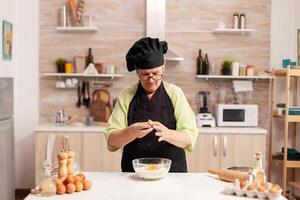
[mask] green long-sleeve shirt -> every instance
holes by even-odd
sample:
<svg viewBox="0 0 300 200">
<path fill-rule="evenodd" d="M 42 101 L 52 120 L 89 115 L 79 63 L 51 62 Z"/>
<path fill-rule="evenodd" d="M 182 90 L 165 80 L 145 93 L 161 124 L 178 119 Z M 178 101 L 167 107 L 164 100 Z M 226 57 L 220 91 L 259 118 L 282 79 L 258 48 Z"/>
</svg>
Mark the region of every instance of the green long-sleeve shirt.
<svg viewBox="0 0 300 200">
<path fill-rule="evenodd" d="M 164 82 L 165 87 L 166 91 L 170 98 L 172 102 L 174 108 L 174 112 L 176 121 L 176 130 L 180 131 L 184 131 L 188 133 L 191 139 L 191 145 L 185 148 L 185 150 L 191 152 L 195 144 L 198 134 L 198 130 L 197 128 L 195 115 L 188 102 L 181 88 L 175 85 Z M 108 122 L 108 126 L 105 132 L 106 140 L 112 132 L 129 127 L 128 126 L 127 117 L 130 103 L 134 96 L 137 90 L 138 82 L 130 87 L 122 91 L 118 97 L 117 102 L 110 117 Z M 111 150 L 117 150 L 110 147 L 108 148 Z"/>
</svg>

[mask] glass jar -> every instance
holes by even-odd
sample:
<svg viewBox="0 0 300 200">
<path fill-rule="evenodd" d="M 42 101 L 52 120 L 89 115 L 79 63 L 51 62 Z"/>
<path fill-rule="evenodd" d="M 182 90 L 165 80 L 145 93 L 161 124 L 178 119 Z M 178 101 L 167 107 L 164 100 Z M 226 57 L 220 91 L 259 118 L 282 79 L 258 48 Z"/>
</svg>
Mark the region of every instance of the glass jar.
<svg viewBox="0 0 300 200">
<path fill-rule="evenodd" d="M 246 70 L 247 77 L 248 76 L 254 76 L 254 65 L 247 65 Z"/>
<path fill-rule="evenodd" d="M 96 27 L 95 20 L 95 16 L 90 15 L 86 15 L 84 16 L 83 17 L 82 22 L 82 26 L 85 27 Z"/>
<path fill-rule="evenodd" d="M 39 185 L 40 191 L 40 196 L 48 197 L 50 196 L 54 196 L 56 192 L 56 186 L 54 182 L 52 181 L 51 174 L 51 165 L 44 165 L 44 171 L 43 178 Z"/>
</svg>

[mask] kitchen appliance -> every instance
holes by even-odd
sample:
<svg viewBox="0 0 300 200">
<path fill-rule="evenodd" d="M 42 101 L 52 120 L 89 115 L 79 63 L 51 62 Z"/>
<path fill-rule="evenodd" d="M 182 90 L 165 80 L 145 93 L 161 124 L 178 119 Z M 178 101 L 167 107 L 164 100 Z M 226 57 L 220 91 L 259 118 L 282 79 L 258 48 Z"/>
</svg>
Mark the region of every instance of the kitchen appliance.
<svg viewBox="0 0 300 200">
<path fill-rule="evenodd" d="M 16 199 L 14 194 L 15 190 L 14 159 L 14 139 L 13 116 L 13 78 L 0 78 L 0 178 L 0 199 L 11 200 Z"/>
<path fill-rule="evenodd" d="M 157 0 L 155 1 L 151 0 L 147 0 L 146 7 L 146 36 L 149 37 L 155 38 L 159 38 L 160 41 L 165 41 L 165 33 L 166 25 L 165 27 L 166 19 L 166 0 Z M 166 61 L 178 62 L 184 60 L 184 58 L 178 55 L 174 52 L 172 51 L 170 47 L 170 42 L 169 44 L 169 48 L 167 52 L 164 57 Z"/>
<path fill-rule="evenodd" d="M 252 104 L 217 104 L 215 109 L 216 111 L 217 125 L 220 126 L 234 126 L 243 127 L 243 126 L 247 127 L 258 126 L 258 105 Z"/>
<path fill-rule="evenodd" d="M 201 91 L 199 92 L 200 98 L 200 111 L 197 115 L 197 121 L 198 127 L 215 127 L 215 120 L 211 113 L 208 110 L 208 105 L 210 94 L 210 92 L 208 91 Z"/>
</svg>

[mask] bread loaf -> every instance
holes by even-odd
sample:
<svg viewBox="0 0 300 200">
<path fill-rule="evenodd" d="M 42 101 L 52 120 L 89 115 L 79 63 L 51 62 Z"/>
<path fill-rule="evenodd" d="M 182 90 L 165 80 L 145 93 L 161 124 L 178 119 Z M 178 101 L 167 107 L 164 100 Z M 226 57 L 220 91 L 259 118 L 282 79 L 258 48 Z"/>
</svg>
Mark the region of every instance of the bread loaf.
<svg viewBox="0 0 300 200">
<path fill-rule="evenodd" d="M 77 9 L 75 0 L 68 0 L 69 13 L 71 25 L 74 26 L 79 26 L 79 22 L 76 17 L 76 13 Z"/>
</svg>

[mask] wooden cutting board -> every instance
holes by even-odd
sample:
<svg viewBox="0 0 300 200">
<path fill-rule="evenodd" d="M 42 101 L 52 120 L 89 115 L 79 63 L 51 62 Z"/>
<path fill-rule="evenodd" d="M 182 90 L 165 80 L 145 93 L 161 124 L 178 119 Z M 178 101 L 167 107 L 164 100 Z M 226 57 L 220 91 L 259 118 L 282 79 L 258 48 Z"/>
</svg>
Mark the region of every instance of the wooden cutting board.
<svg viewBox="0 0 300 200">
<path fill-rule="evenodd" d="M 94 121 L 103 122 L 107 122 L 109 118 L 112 111 L 112 109 L 110 105 L 110 95 L 108 91 L 103 89 L 97 89 L 99 90 L 95 90 L 92 95 L 92 100 L 90 108 L 90 115 L 93 116 Z"/>
</svg>

